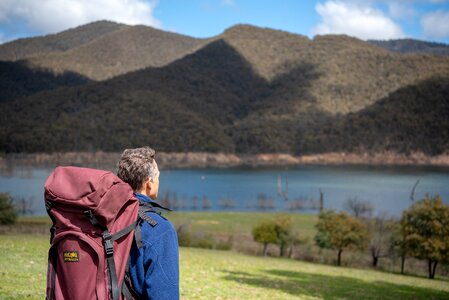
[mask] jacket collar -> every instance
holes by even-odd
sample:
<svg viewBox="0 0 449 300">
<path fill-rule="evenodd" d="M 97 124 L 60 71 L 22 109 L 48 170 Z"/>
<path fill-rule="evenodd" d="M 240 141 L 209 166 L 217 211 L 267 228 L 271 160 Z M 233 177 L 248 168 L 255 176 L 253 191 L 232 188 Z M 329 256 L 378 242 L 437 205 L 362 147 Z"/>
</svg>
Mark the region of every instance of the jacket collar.
<svg viewBox="0 0 449 300">
<path fill-rule="evenodd" d="M 147 196 L 143 194 L 138 193 L 134 193 L 137 199 L 143 201 L 151 203 L 154 201 L 152 200 Z"/>
</svg>

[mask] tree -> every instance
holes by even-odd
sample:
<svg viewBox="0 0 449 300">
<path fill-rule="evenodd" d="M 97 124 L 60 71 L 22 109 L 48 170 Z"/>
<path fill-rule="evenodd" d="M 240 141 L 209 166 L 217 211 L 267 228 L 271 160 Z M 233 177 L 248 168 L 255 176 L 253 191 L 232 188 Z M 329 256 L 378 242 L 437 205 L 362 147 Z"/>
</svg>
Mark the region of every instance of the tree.
<svg viewBox="0 0 449 300">
<path fill-rule="evenodd" d="M 371 237 L 369 245 L 369 250 L 372 257 L 372 266 L 377 267 L 379 259 L 383 256 L 385 256 L 388 249 L 388 243 L 390 238 L 391 232 L 391 222 L 388 218 L 386 214 L 380 214 L 379 216 L 373 219 L 367 220 L 368 229 Z"/>
<path fill-rule="evenodd" d="M 13 200 L 14 205 L 16 209 L 16 212 L 20 215 L 34 214 L 35 211 L 33 203 L 33 197 L 27 199 L 24 197 L 15 197 Z"/>
<path fill-rule="evenodd" d="M 284 252 L 287 246 L 291 244 L 293 240 L 292 229 L 293 221 L 291 217 L 289 216 L 280 216 L 276 219 L 275 223 L 276 225 L 275 227 L 277 239 L 277 244 L 279 245 L 280 249 L 280 257 L 284 256 Z"/>
<path fill-rule="evenodd" d="M 391 225 L 390 245 L 390 251 L 395 255 L 399 255 L 401 259 L 401 274 L 404 274 L 405 262 L 407 254 L 407 248 L 406 237 L 400 222 L 396 222 Z"/>
<path fill-rule="evenodd" d="M 435 275 L 436 269 L 438 262 L 445 261 L 449 261 L 449 206 L 445 205 L 440 196 L 432 197 L 426 196 L 425 198 L 415 203 L 407 210 L 403 213 L 401 221 L 401 226 L 405 236 L 405 240 L 407 245 L 407 249 L 411 256 L 428 261 L 428 266 L 429 278 L 433 279 Z"/>
<path fill-rule="evenodd" d="M 319 219 L 316 225 L 318 231 L 315 237 L 315 241 L 319 247 L 337 250 L 337 265 L 341 266 L 341 256 L 344 249 L 365 249 L 367 244 L 369 235 L 366 228 L 366 225 L 356 218 L 349 216 L 346 212 L 337 213 L 333 211 L 326 211 L 319 214 Z"/>
<path fill-rule="evenodd" d="M 268 244 L 272 243 L 273 244 L 277 243 L 278 240 L 276 228 L 276 224 L 274 221 L 270 220 L 266 220 L 255 226 L 252 230 L 252 234 L 255 241 L 263 244 L 263 256 L 267 256 L 267 250 Z"/>
<path fill-rule="evenodd" d="M 0 224 L 14 224 L 17 218 L 17 214 L 15 210 L 14 206 L 12 202 L 12 199 L 9 194 L 5 193 L 0 193 Z"/>
<path fill-rule="evenodd" d="M 348 198 L 344 204 L 345 209 L 352 215 L 357 218 L 362 217 L 369 217 L 372 213 L 374 209 L 372 204 L 368 201 L 364 201 L 360 200 L 356 197 L 354 198 Z"/>
</svg>

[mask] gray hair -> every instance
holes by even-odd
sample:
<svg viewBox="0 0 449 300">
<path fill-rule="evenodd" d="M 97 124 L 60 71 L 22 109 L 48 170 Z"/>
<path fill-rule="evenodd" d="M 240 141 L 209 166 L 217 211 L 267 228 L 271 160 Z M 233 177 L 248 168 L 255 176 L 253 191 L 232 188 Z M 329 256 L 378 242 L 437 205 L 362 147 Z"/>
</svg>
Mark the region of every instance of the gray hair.
<svg viewBox="0 0 449 300">
<path fill-rule="evenodd" d="M 139 190 L 142 186 L 144 182 L 150 178 L 154 180 L 159 178 L 159 170 L 156 162 L 154 158 L 155 156 L 155 150 L 147 146 L 144 147 L 124 150 L 119 161 L 117 165 L 117 176 L 125 182 L 129 184 L 132 188 L 135 191 Z"/>
</svg>

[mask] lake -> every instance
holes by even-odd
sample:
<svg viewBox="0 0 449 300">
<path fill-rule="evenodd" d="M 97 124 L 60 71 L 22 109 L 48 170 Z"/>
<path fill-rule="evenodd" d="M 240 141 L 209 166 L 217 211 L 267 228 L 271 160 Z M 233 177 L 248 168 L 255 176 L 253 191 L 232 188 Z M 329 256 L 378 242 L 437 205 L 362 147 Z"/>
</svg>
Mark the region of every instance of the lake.
<svg viewBox="0 0 449 300">
<path fill-rule="evenodd" d="M 445 203 L 449 203 L 449 168 L 408 166 L 304 166 L 295 168 L 209 169 L 191 169 L 161 170 L 159 200 L 178 210 L 207 210 L 216 211 L 220 210 L 241 211 L 283 211 L 317 213 L 321 190 L 325 209 L 343 210 L 348 198 L 356 198 L 361 201 L 368 201 L 373 205 L 375 213 L 384 212 L 396 217 L 413 202 L 410 198 L 412 190 L 418 180 L 420 180 L 414 191 L 415 199 L 420 199 L 426 195 L 441 195 Z M 17 199 L 22 199 L 31 204 L 31 209 L 34 215 L 46 215 L 43 203 L 43 184 L 53 169 L 30 167 L 18 167 L 0 174 L 0 192 L 7 192 Z"/>
</svg>

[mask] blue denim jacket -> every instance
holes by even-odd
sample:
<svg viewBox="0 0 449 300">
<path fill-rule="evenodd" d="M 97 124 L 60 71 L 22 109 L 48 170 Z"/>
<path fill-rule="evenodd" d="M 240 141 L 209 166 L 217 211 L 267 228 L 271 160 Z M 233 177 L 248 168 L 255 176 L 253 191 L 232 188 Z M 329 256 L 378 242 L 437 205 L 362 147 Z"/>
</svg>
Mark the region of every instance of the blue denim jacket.
<svg viewBox="0 0 449 300">
<path fill-rule="evenodd" d="M 144 299 L 163 299 L 174 300 L 179 299 L 179 272 L 178 243 L 176 231 L 170 222 L 158 214 L 148 211 L 148 215 L 158 223 L 154 227 L 146 222 L 143 222 L 141 229 L 143 246 L 140 249 L 133 243 L 130 256 L 130 274 L 133 286 L 136 292 Z M 151 203 L 152 200 L 146 196 L 141 194 L 136 194 L 137 199 Z"/>
</svg>

